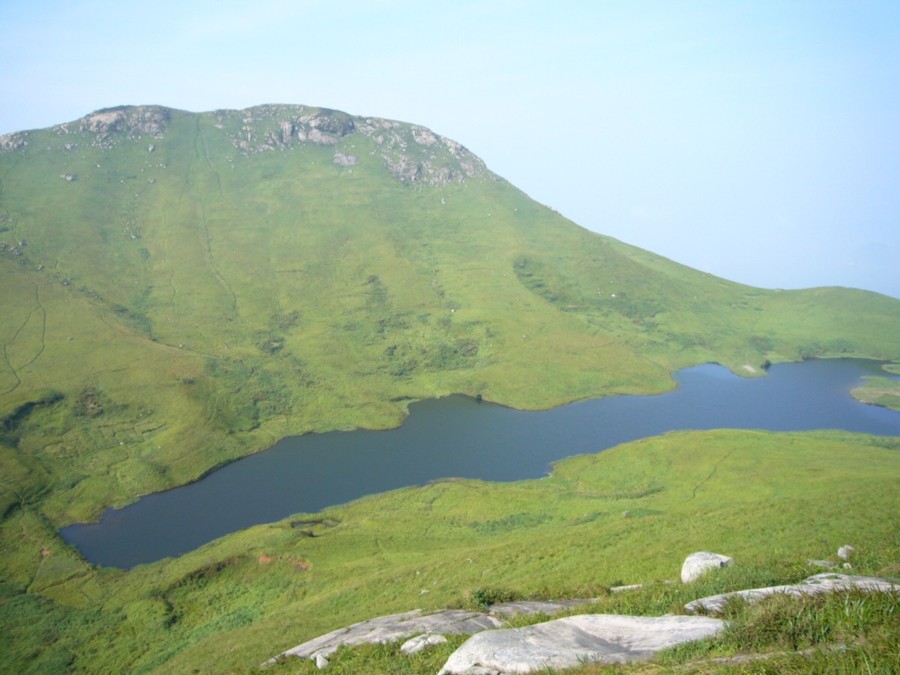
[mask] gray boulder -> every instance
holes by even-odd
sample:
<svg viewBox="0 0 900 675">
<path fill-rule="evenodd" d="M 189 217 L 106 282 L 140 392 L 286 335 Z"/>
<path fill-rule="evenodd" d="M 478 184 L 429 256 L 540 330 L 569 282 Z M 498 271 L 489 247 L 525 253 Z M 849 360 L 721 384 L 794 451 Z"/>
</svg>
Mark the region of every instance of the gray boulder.
<svg viewBox="0 0 900 675">
<path fill-rule="evenodd" d="M 269 666 L 287 657 L 295 657 L 316 660 L 321 656 L 328 658 L 342 645 L 353 646 L 363 644 L 389 643 L 423 633 L 473 633 L 506 625 L 501 619 L 481 613 L 462 610 L 448 610 L 431 614 L 423 615 L 419 609 L 406 613 L 381 617 L 361 622 L 331 632 L 301 644 L 265 662 L 262 666 Z"/>
<path fill-rule="evenodd" d="M 848 545 L 844 545 L 839 548 L 837 552 L 837 556 L 842 560 L 849 561 L 855 550 L 854 546 Z"/>
<path fill-rule="evenodd" d="M 723 629 L 724 622 L 708 617 L 675 616 L 649 617 L 614 615 L 583 615 L 559 619 L 518 629 L 490 630 L 474 635 L 452 654 L 441 671 L 441 675 L 485 673 L 523 673 L 576 667 L 588 663 L 620 663 L 648 659 L 661 650 L 683 643 L 715 636 Z"/>
<path fill-rule="evenodd" d="M 693 601 L 684 606 L 690 612 L 721 613 L 731 598 L 740 598 L 748 602 L 754 602 L 775 594 L 783 594 L 795 596 L 814 595 L 831 592 L 857 589 L 869 592 L 885 592 L 900 591 L 900 583 L 881 578 L 860 576 L 852 576 L 834 573 L 823 573 L 812 576 L 797 584 L 776 586 L 738 591 L 711 596 Z"/>
<path fill-rule="evenodd" d="M 403 654 L 412 655 L 420 652 L 430 647 L 447 642 L 447 638 L 442 635 L 436 634 L 424 634 L 412 638 L 408 640 L 401 645 L 400 650 Z"/>
<path fill-rule="evenodd" d="M 499 617 L 540 613 L 555 614 L 573 607 L 591 603 L 590 599 L 570 599 L 555 601 L 526 601 L 494 604 L 490 614 L 463 610 L 447 610 L 424 615 L 419 610 L 367 620 L 331 632 L 301 644 L 265 662 L 261 667 L 266 667 L 288 657 L 306 658 L 316 661 L 330 656 L 342 645 L 352 646 L 363 644 L 387 643 L 414 636 L 420 636 L 401 645 L 401 650 L 417 647 L 419 638 L 432 638 L 429 645 L 420 645 L 419 650 L 436 643 L 433 639 L 443 639 L 440 634 L 469 634 L 505 626 L 505 621 Z"/>
<path fill-rule="evenodd" d="M 340 152 L 336 152 L 333 157 L 333 161 L 336 165 L 343 166 L 354 166 L 358 164 L 358 156 L 350 154 L 345 154 Z"/>
<path fill-rule="evenodd" d="M 707 552 L 695 552 L 688 556 L 684 561 L 681 572 L 681 579 L 682 583 L 690 583 L 698 579 L 709 571 L 715 569 L 721 568 L 727 565 L 733 564 L 733 559 L 727 556 L 715 553 Z"/>
</svg>

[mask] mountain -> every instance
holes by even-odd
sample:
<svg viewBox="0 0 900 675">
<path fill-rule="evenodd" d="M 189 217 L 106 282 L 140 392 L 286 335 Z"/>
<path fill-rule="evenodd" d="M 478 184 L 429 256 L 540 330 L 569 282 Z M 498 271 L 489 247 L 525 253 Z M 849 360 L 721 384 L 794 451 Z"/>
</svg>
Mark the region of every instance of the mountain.
<svg viewBox="0 0 900 675">
<path fill-rule="evenodd" d="M 306 106 L 270 105 L 196 114 L 155 106 L 109 108 L 57 127 L 0 136 L 0 278 L 4 290 L 0 318 L 0 418 L 5 429 L 4 474 L 28 473 L 51 521 L 58 523 L 95 516 L 100 508 L 194 479 L 217 465 L 271 444 L 279 436 L 316 430 L 397 425 L 409 400 L 461 392 L 524 408 L 548 407 L 573 399 L 621 393 L 657 392 L 672 387 L 671 370 L 715 360 L 744 375 L 759 375 L 769 362 L 844 354 L 900 359 L 900 301 L 876 294 L 837 288 L 772 292 L 728 282 L 583 229 L 536 202 L 496 175 L 462 145 L 419 126 Z M 10 509 L 22 496 L 7 490 L 1 508 Z M 766 243 L 747 255 L 764 256 Z"/>
<path fill-rule="evenodd" d="M 139 656 L 119 626 L 156 641 L 141 653 L 141 670 L 160 666 L 191 645 L 193 668 L 219 646 L 218 632 L 238 626 L 252 632 L 258 613 L 273 628 L 286 601 L 258 560 L 244 556 L 250 539 L 279 554 L 279 584 L 298 571 L 290 526 L 226 537 L 214 548 L 126 573 L 93 569 L 57 536 L 60 525 L 96 517 L 104 508 L 189 481 L 289 434 L 359 427 L 384 428 L 400 424 L 410 401 L 460 392 L 522 408 L 543 408 L 586 397 L 665 391 L 677 368 L 716 360 L 744 376 L 763 376 L 770 362 L 848 355 L 900 360 L 900 300 L 852 289 L 762 290 L 720 279 L 582 228 L 532 200 L 493 172 L 462 145 L 419 126 L 306 106 L 270 105 L 197 114 L 155 106 L 109 108 L 60 126 L 0 136 L 0 548 L 0 648 L 36 670 L 90 669 L 92 663 L 126 670 Z M 395 568 L 374 562 L 375 578 L 350 564 L 346 577 L 323 571 L 318 608 L 352 621 L 354 615 L 329 590 L 335 582 L 386 588 Z M 730 436 L 716 437 L 697 473 L 712 476 Z M 375 529 L 372 539 L 328 551 L 339 568 L 346 551 L 385 550 Z M 841 457 L 882 451 L 853 439 L 842 441 Z M 891 472 L 879 471 L 866 497 L 870 512 Z M 257 633 L 248 659 L 278 652 Z M 752 447 L 777 447 L 781 438 L 738 436 Z M 510 499 L 486 490 L 481 496 L 488 512 Z M 437 540 L 429 563 L 460 552 Z M 416 581 L 389 602 L 408 609 Z M 555 542 L 555 533 L 542 530 L 539 557 Z M 502 546 L 528 547 L 536 543 L 517 534 Z M 389 495 L 377 500 L 385 514 L 400 508 Z M 495 546 L 463 533 L 462 546 Z M 527 578 L 531 564 L 517 552 L 513 558 Z M 210 611 L 222 619 L 205 629 L 200 618 Z M 467 504 L 467 484 L 460 484 L 457 507 Z M 826 447 L 828 441 L 805 439 L 804 447 Z M 766 256 L 766 241 L 747 255 Z M 670 541 L 655 533 L 659 551 Z"/>
</svg>

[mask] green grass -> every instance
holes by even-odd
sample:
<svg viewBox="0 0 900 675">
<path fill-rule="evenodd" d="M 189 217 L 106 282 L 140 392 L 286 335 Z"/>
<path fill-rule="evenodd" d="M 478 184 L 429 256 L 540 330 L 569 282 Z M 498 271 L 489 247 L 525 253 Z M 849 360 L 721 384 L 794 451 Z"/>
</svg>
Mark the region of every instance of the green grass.
<svg viewBox="0 0 900 675">
<path fill-rule="evenodd" d="M 114 669 L 187 673 L 215 662 L 217 670 L 246 671 L 293 645 L 352 622 L 420 607 L 475 606 L 485 598 L 600 597 L 600 604 L 591 611 L 655 614 L 669 612 L 702 595 L 752 586 L 795 582 L 816 571 L 805 560 L 834 558 L 838 546 L 851 542 L 859 551 L 854 563 L 856 573 L 898 575 L 900 535 L 895 520 L 882 517 L 900 507 L 895 487 L 900 471 L 898 440 L 831 432 L 786 434 L 739 431 L 674 433 L 563 461 L 549 478 L 510 484 L 451 481 L 369 497 L 315 516 L 301 516 L 232 534 L 177 559 L 141 566 L 129 572 L 94 570 L 58 544 L 48 526 L 28 510 L 7 518 L 0 542 L 25 558 L 3 562 L 27 573 L 15 578 L 0 611 L 4 625 L 22 613 L 36 617 L 34 627 L 13 633 L 4 648 L 22 667 L 37 668 L 45 659 L 70 662 L 72 670 Z M 694 550 L 716 550 L 735 557 L 735 566 L 689 587 L 660 583 L 678 576 L 683 557 Z M 645 591 L 607 595 L 609 586 L 640 582 L 650 584 Z M 359 659 L 394 658 L 374 649 L 383 656 L 347 655 L 352 670 Z M 41 547 L 52 547 L 51 555 L 41 558 Z"/>
<path fill-rule="evenodd" d="M 863 385 L 855 389 L 850 393 L 857 399 L 865 403 L 882 406 L 896 410 L 900 410 L 900 379 L 886 377 L 866 377 Z M 886 372 L 896 375 L 900 369 L 899 364 L 886 364 L 882 367 Z"/>
<path fill-rule="evenodd" d="M 664 579 L 681 552 L 715 543 L 759 559 L 764 552 L 739 536 L 748 530 L 775 548 L 822 554 L 861 528 L 874 555 L 887 557 L 896 538 L 888 523 L 865 520 L 894 502 L 881 483 L 895 473 L 894 452 L 870 440 L 823 437 L 738 435 L 734 443 L 757 449 L 739 453 L 726 444 L 695 465 L 692 436 L 668 436 L 624 453 L 608 452 L 609 477 L 594 473 L 598 458 L 575 458 L 548 480 L 506 487 L 461 481 L 394 493 L 334 511 L 339 524 L 316 538 L 302 537 L 284 523 L 239 532 L 186 557 L 126 574 L 90 567 L 55 534 L 60 526 L 191 480 L 293 433 L 399 425 L 410 401 L 462 392 L 521 408 L 546 408 L 580 398 L 670 390 L 677 368 L 715 360 L 746 376 L 762 376 L 768 363 L 814 357 L 857 356 L 900 361 L 900 301 L 872 293 L 834 288 L 776 292 L 730 283 L 578 227 L 524 195 L 452 144 L 429 141 L 420 130 L 304 107 L 266 106 L 249 110 L 196 114 L 147 108 L 125 110 L 133 121 L 105 136 L 77 123 L 27 133 L 28 146 L 0 153 L 0 587 L 4 628 L 21 616 L 29 621 L 3 633 L 3 652 L 24 669 L 88 668 L 91 663 L 138 670 L 194 668 L 213 661 L 242 669 L 278 650 L 271 635 L 283 621 L 296 641 L 357 617 L 458 601 L 483 588 L 532 595 L 586 592 L 616 581 Z M 330 134 L 332 145 L 279 137 L 284 120 L 300 131 Z M 716 475 L 733 481 L 732 489 L 707 493 L 710 462 L 721 462 Z M 155 114 L 167 122 L 161 136 L 135 126 L 134 118 Z M 880 379 L 863 388 L 879 405 L 896 405 Z M 846 452 L 860 445 L 881 474 L 861 470 Z M 807 453 L 795 462 L 773 446 L 783 443 Z M 588 571 L 598 551 L 604 555 L 603 579 Z M 359 158 L 353 167 L 334 164 L 335 151 Z M 746 478 L 773 471 L 746 491 Z"/>
</svg>

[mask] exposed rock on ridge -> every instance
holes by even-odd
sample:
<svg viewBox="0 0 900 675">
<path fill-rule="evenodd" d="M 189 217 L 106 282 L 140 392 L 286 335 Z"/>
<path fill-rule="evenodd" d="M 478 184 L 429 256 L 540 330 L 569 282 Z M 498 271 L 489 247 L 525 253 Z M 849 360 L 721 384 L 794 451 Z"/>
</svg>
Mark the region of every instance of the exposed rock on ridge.
<svg viewBox="0 0 900 675">
<path fill-rule="evenodd" d="M 483 613 L 461 610 L 452 610 L 424 615 L 418 609 L 407 613 L 381 617 L 351 625 L 324 635 L 299 645 L 262 664 L 264 666 L 272 665 L 287 657 L 296 657 L 314 660 L 321 656 L 326 658 L 336 652 L 339 647 L 366 644 L 386 643 L 419 634 L 439 632 L 444 633 L 475 633 L 505 625 L 503 621 Z"/>
<path fill-rule="evenodd" d="M 155 138 L 161 138 L 170 120 L 170 111 L 166 108 L 154 106 L 147 106 L 135 107 L 128 106 L 98 111 L 80 120 L 80 130 L 96 133 L 100 139 L 108 139 L 115 132 L 119 131 L 124 132 L 126 138 L 133 139 L 148 135 Z"/>
<path fill-rule="evenodd" d="M 297 105 L 263 105 L 241 110 L 224 110 L 195 114 L 200 118 L 212 116 L 214 128 L 225 134 L 233 147 L 243 156 L 266 152 L 288 150 L 298 145 L 335 146 L 335 165 L 349 167 L 365 161 L 365 155 L 377 158 L 392 176 L 403 183 L 437 186 L 463 182 L 469 179 L 490 175 L 482 161 L 458 142 L 439 135 L 424 127 L 375 117 L 356 117 L 341 111 Z M 159 106 L 120 106 L 98 110 L 76 121 L 57 125 L 49 130 L 57 136 L 69 138 L 57 148 L 67 152 L 86 146 L 110 149 L 126 141 L 135 141 L 146 138 L 163 139 L 174 114 L 191 114 Z M 0 152 L 9 152 L 25 148 L 37 132 L 23 131 L 0 136 Z M 157 145 L 151 144 L 148 151 L 153 152 Z M 364 154 L 357 146 L 366 146 Z"/>
<path fill-rule="evenodd" d="M 92 136 L 92 145 L 107 148 L 113 147 L 123 140 L 139 140 L 146 136 L 157 139 L 163 138 L 171 117 L 170 109 L 158 106 L 123 106 L 98 110 L 78 120 L 76 129 L 72 128 L 75 123 L 68 123 L 56 126 L 54 130 L 59 134 L 68 134 L 75 130 Z"/>
<path fill-rule="evenodd" d="M 7 152 L 21 149 L 28 145 L 28 132 L 14 132 L 8 134 L 0 135 L 0 152 Z"/>
<path fill-rule="evenodd" d="M 424 615 L 419 610 L 367 620 L 331 632 L 299 645 L 266 662 L 263 666 L 271 665 L 287 657 L 297 657 L 315 660 L 319 657 L 330 657 L 339 647 L 363 644 L 384 643 L 412 636 L 427 636 L 431 638 L 411 643 L 408 649 L 421 649 L 422 643 L 437 644 L 436 634 L 474 633 L 508 625 L 499 616 L 509 617 L 521 614 L 527 615 L 539 613 L 552 614 L 592 602 L 586 599 L 570 599 L 555 601 L 523 601 L 492 605 L 490 613 L 461 610 L 448 610 Z"/>
<path fill-rule="evenodd" d="M 233 144 L 243 155 L 286 149 L 298 143 L 311 143 L 317 145 L 336 145 L 348 137 L 358 133 L 374 141 L 378 149 L 371 154 L 378 154 L 391 175 L 405 183 L 417 183 L 435 186 L 458 183 L 486 172 L 483 162 L 459 143 L 439 135 L 424 127 L 375 117 L 354 117 L 340 111 L 302 106 L 280 105 L 263 105 L 240 111 L 216 110 L 216 127 L 225 131 Z M 334 156 L 356 156 L 349 153 L 339 153 Z M 338 165 L 347 166 L 351 164 L 335 160 Z"/>
<path fill-rule="evenodd" d="M 58 136 L 85 135 L 90 145 L 107 149 L 117 146 L 124 140 L 138 140 L 148 136 L 155 139 L 163 138 L 171 117 L 171 109 L 160 106 L 119 106 L 98 110 L 75 121 L 54 126 L 50 130 Z M 0 152 L 18 150 L 28 145 L 32 132 L 22 131 L 0 136 Z M 77 148 L 79 143 L 65 143 L 62 148 L 67 151 Z"/>
<path fill-rule="evenodd" d="M 356 130 L 356 121 L 347 113 L 325 109 L 310 108 L 305 106 L 263 105 L 240 111 L 226 110 L 215 110 L 216 127 L 225 131 L 235 147 L 245 154 L 269 151 L 288 147 L 297 142 L 309 142 L 319 145 L 333 145 Z"/>
</svg>

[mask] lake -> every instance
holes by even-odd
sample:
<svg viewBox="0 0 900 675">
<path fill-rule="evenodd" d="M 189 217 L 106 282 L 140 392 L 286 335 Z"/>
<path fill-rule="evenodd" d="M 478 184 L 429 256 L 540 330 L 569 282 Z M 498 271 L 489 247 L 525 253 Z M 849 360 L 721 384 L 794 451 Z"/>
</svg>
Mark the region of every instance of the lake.
<svg viewBox="0 0 900 675">
<path fill-rule="evenodd" d="M 122 509 L 107 509 L 98 523 L 74 525 L 61 530 L 62 537 L 96 565 L 125 568 L 188 552 L 224 534 L 298 513 L 310 513 L 366 495 L 451 477 L 504 481 L 538 478 L 550 472 L 552 463 L 574 454 L 595 453 L 624 442 L 681 429 L 743 428 L 782 431 L 837 429 L 883 435 L 900 435 L 900 413 L 856 402 L 848 393 L 867 375 L 886 375 L 877 361 L 840 359 L 774 365 L 765 378 L 740 378 L 719 365 L 703 365 L 676 372 L 677 390 L 654 396 L 625 396 L 583 401 L 540 412 L 520 411 L 459 396 L 413 403 L 403 426 L 387 431 L 330 432 L 286 438 L 268 450 L 231 463 L 193 484 L 150 495 Z"/>
</svg>

